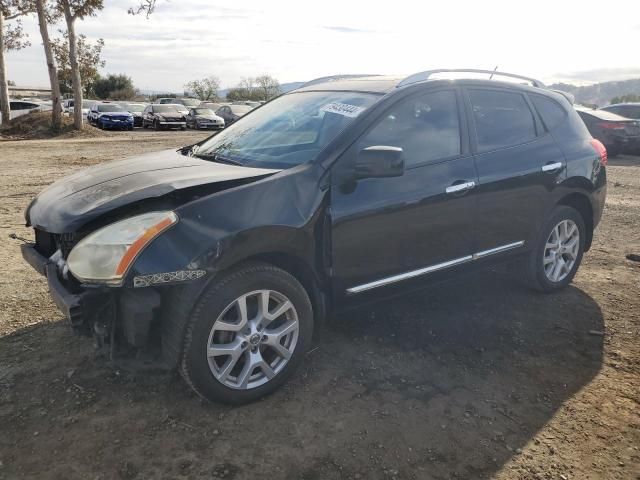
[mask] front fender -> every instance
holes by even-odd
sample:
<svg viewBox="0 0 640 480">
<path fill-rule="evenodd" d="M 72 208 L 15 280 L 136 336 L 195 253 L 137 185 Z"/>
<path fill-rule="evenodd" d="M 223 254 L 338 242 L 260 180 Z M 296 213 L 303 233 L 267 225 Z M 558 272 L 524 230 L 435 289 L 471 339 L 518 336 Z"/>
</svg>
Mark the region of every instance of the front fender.
<svg viewBox="0 0 640 480">
<path fill-rule="evenodd" d="M 316 264 L 319 230 L 322 226 L 321 218 L 327 192 L 318 187 L 323 171 L 321 167 L 314 165 L 306 165 L 288 170 L 256 182 L 213 194 L 187 204 L 175 210 L 179 217 L 179 222 L 156 239 L 138 256 L 125 279 L 125 286 L 133 286 L 135 277 L 198 271 L 209 277 L 244 259 L 265 253 L 276 252 L 290 254 L 312 265 Z M 193 279 L 196 274 L 179 274 L 163 284 Z"/>
</svg>

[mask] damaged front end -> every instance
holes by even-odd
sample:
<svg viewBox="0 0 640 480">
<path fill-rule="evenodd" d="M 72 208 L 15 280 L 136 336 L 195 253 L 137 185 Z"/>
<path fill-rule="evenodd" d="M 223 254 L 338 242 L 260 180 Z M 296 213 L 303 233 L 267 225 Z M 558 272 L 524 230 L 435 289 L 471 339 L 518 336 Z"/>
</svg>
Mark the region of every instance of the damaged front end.
<svg viewBox="0 0 640 480">
<path fill-rule="evenodd" d="M 174 209 L 198 199 L 266 177 L 278 171 L 223 165 L 184 156 L 174 150 L 95 166 L 54 183 L 35 198 L 25 213 L 27 226 L 34 227 L 35 242 L 21 245 L 23 257 L 35 270 L 46 277 L 52 299 L 69 320 L 74 331 L 93 336 L 99 348 L 109 344 L 112 355 L 116 344 L 139 348 L 147 345 L 154 330 L 153 323 L 159 320 L 162 300 L 172 287 L 202 279 L 208 273 L 203 269 L 190 268 L 187 264 L 170 271 L 151 268 L 141 274 L 130 269 L 145 248 L 180 221 Z M 162 255 L 176 254 L 180 247 L 175 245 Z"/>
<path fill-rule="evenodd" d="M 52 300 L 69 321 L 71 326 L 77 333 L 93 337 L 97 348 L 108 346 L 112 355 L 116 345 L 116 336 L 130 346 L 139 348 L 147 345 L 151 326 L 161 302 L 161 292 L 153 288 L 137 289 L 121 288 L 99 285 L 82 284 L 70 273 L 67 258 L 74 243 L 73 234 L 60 235 L 52 234 L 36 229 L 36 242 L 21 245 L 23 258 L 37 271 L 46 277 Z"/>
</svg>

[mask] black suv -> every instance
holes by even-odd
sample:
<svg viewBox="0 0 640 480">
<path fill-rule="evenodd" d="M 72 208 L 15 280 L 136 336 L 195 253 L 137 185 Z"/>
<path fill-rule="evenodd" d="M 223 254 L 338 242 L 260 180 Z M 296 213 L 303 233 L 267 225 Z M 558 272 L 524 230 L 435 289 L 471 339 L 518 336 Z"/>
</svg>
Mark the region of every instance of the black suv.
<svg viewBox="0 0 640 480">
<path fill-rule="evenodd" d="M 514 75 L 493 72 L 492 79 L 434 79 L 444 71 L 429 71 L 403 79 L 380 76 L 329 77 L 313 81 L 250 112 L 228 128 L 195 145 L 91 167 L 53 184 L 34 199 L 26 211 L 26 222 L 35 229 L 35 243 L 22 245 L 23 257 L 47 278 L 52 296 L 76 329 L 87 332 L 119 353 L 127 344 L 141 348 L 159 336 L 163 361 L 178 368 L 188 383 L 204 398 L 239 404 L 256 399 L 279 387 L 301 361 L 315 329 L 330 310 L 414 289 L 428 280 L 441 279 L 506 259 L 521 262 L 521 274 L 533 288 L 548 292 L 565 287 L 573 278 L 601 217 L 606 194 L 606 149 L 593 139 L 565 96 L 546 89 L 537 81 L 515 76 L 532 86 L 495 79 Z"/>
</svg>

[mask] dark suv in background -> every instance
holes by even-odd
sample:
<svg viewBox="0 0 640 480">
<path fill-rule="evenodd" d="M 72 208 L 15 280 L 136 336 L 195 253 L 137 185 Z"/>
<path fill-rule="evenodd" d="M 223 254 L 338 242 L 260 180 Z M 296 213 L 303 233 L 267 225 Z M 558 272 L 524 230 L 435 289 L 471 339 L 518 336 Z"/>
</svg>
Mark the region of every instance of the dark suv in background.
<svg viewBox="0 0 640 480">
<path fill-rule="evenodd" d="M 228 128 L 195 145 L 95 166 L 54 183 L 31 201 L 25 219 L 35 230 L 35 243 L 22 245 L 23 257 L 47 278 L 52 296 L 76 329 L 93 334 L 98 342 L 122 342 L 141 349 L 159 335 L 164 362 L 178 368 L 190 386 L 204 398 L 239 404 L 256 399 L 279 387 L 302 360 L 315 328 L 330 310 L 378 299 L 502 261 L 520 262 L 520 274 L 534 289 L 552 293 L 572 281 L 602 214 L 606 191 L 606 150 L 592 137 L 566 97 L 529 78 L 496 72 L 454 71 L 460 75 L 485 75 L 486 79 L 436 79 L 450 71 L 427 71 L 404 78 L 377 76 L 339 76 L 315 80 L 248 113 Z"/>
</svg>

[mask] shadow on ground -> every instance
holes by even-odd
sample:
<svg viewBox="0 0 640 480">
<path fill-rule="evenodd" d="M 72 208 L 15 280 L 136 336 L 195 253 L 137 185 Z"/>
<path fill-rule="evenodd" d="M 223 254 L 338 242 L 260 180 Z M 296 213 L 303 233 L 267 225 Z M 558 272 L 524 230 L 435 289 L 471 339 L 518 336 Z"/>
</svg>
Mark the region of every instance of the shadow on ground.
<svg viewBox="0 0 640 480">
<path fill-rule="evenodd" d="M 257 474 L 291 479 L 489 478 L 521 450 L 570 397 L 593 379 L 602 364 L 603 337 L 588 333 L 603 330 L 603 315 L 594 300 L 574 286 L 554 295 L 533 294 L 500 274 L 484 273 L 408 296 L 341 314 L 326 327 L 317 349 L 310 351 L 302 368 L 282 390 L 258 403 L 239 408 L 201 404 L 177 378 L 158 373 L 131 374 L 110 367 L 105 359 L 95 357 L 87 339 L 74 337 L 61 321 L 0 338 L 0 448 L 0 478 L 250 478 Z M 554 452 L 542 443 L 536 448 L 552 462 Z"/>
</svg>

